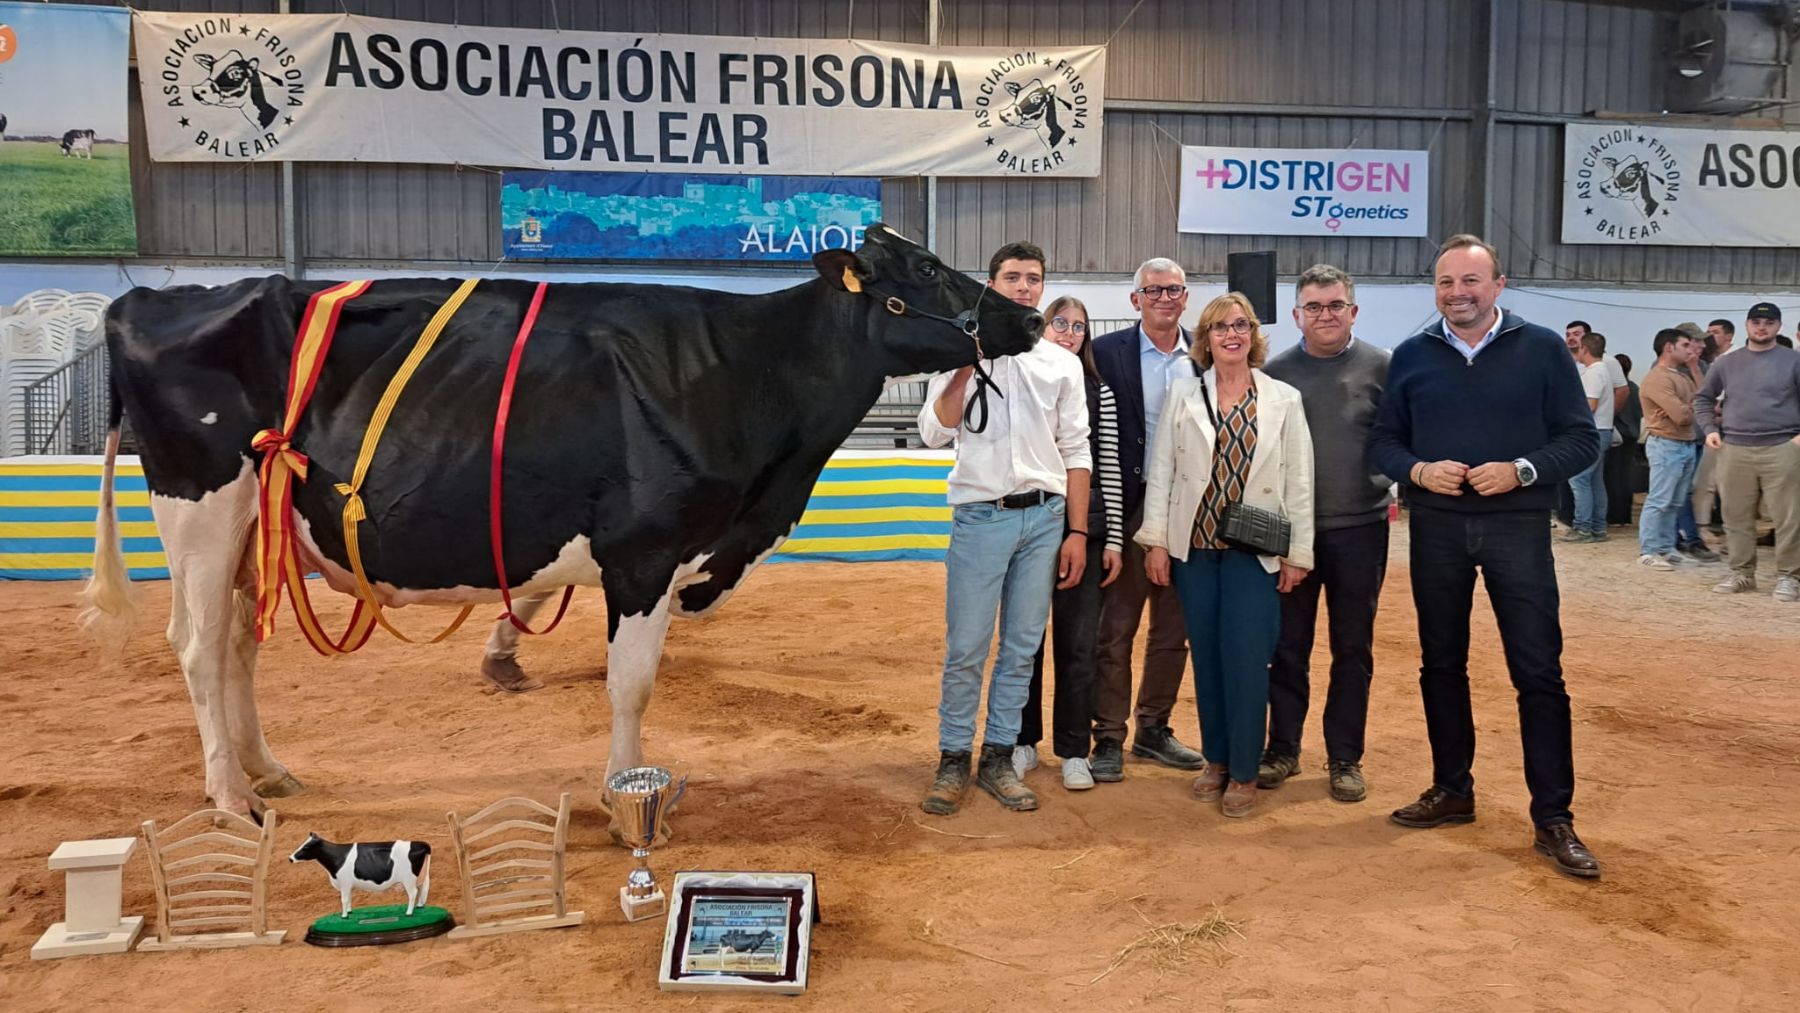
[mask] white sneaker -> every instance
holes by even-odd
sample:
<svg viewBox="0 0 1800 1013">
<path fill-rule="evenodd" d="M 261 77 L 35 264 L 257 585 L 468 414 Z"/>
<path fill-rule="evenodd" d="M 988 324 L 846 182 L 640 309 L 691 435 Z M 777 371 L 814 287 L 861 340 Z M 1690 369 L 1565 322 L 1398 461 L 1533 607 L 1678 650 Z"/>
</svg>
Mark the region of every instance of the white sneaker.
<svg viewBox="0 0 1800 1013">
<path fill-rule="evenodd" d="M 1788 603 L 1800 601 L 1800 578 L 1790 575 L 1778 576 L 1773 592 L 1773 597 L 1776 601 Z"/>
<path fill-rule="evenodd" d="M 1639 565 L 1659 571 L 1670 571 L 1675 568 L 1670 561 L 1661 555 L 1649 554 L 1641 554 L 1638 560 Z"/>
<path fill-rule="evenodd" d="M 1012 762 L 1016 775 L 1022 780 L 1027 772 L 1040 766 L 1036 747 L 1027 745 L 1017 745 L 1013 752 Z"/>
<path fill-rule="evenodd" d="M 1073 791 L 1092 789 L 1095 785 L 1088 760 L 1084 758 L 1073 758 L 1062 761 L 1062 779 L 1065 789 Z"/>
<path fill-rule="evenodd" d="M 1738 573 L 1734 571 L 1722 578 L 1713 588 L 1714 593 L 1727 594 L 1733 594 L 1757 590 L 1754 576 Z"/>
</svg>

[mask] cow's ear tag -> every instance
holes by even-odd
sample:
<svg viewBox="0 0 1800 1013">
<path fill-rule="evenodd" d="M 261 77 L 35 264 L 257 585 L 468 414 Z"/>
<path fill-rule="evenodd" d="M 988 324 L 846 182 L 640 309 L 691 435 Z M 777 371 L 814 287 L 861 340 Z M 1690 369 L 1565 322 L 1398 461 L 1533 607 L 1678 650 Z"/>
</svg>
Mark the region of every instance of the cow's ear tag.
<svg viewBox="0 0 1800 1013">
<path fill-rule="evenodd" d="M 853 293 L 860 293 L 862 290 L 862 284 L 850 266 L 845 266 L 843 273 L 843 285 L 846 290 Z"/>
</svg>

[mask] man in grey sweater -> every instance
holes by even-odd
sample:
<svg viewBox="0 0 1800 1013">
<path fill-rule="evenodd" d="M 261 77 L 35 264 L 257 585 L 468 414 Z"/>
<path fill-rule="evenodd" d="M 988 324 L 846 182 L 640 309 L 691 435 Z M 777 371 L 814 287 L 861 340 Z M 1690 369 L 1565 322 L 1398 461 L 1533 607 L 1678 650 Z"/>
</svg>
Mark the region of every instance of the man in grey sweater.
<svg viewBox="0 0 1800 1013">
<path fill-rule="evenodd" d="M 1302 583 L 1282 597 L 1281 634 L 1270 672 L 1270 737 L 1257 776 L 1261 788 L 1275 788 L 1299 770 L 1300 739 L 1309 702 L 1309 666 L 1321 590 L 1327 601 L 1332 662 L 1323 720 L 1331 795 L 1342 802 L 1364 800 L 1367 786 L 1361 768 L 1371 680 L 1373 627 L 1387 560 L 1390 483 L 1368 467 L 1368 439 L 1378 414 L 1389 367 L 1390 352 L 1355 339 L 1352 332 L 1357 313 L 1353 278 L 1333 266 L 1321 264 L 1311 267 L 1298 278 L 1293 316 L 1303 335 L 1301 344 L 1271 359 L 1263 371 L 1299 389 L 1309 428 L 1314 434 L 1315 478 L 1315 566 Z"/>
<path fill-rule="evenodd" d="M 1720 453 L 1719 484 L 1731 572 L 1713 588 L 1721 594 L 1756 590 L 1756 519 L 1759 496 L 1775 523 L 1775 601 L 1800 602 L 1800 352 L 1776 344 L 1782 313 L 1774 303 L 1758 302 L 1747 312 L 1747 341 L 1742 349 L 1716 359 L 1694 399 L 1695 424 L 1705 433 L 1706 445 Z"/>
</svg>

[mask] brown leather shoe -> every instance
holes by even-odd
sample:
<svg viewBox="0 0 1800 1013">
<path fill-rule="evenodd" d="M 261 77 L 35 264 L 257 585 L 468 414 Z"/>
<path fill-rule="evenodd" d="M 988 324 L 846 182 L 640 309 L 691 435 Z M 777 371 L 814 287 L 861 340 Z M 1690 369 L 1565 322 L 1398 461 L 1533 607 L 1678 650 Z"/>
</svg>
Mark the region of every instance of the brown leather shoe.
<svg viewBox="0 0 1800 1013">
<path fill-rule="evenodd" d="M 1258 786 L 1255 780 L 1248 781 L 1230 781 L 1224 791 L 1220 810 L 1224 816 L 1234 818 L 1248 817 L 1253 812 L 1257 799 Z"/>
<path fill-rule="evenodd" d="M 1459 796 L 1435 785 L 1428 789 L 1413 803 L 1390 813 L 1390 821 L 1398 825 L 1414 828 L 1433 828 L 1450 823 L 1472 823 L 1475 819 L 1475 805 L 1473 796 Z"/>
<path fill-rule="evenodd" d="M 1578 878 L 1600 878 L 1601 870 L 1599 863 L 1577 836 L 1571 823 L 1561 822 L 1538 828 L 1535 833 L 1534 849 L 1552 860 L 1559 871 Z"/>
<path fill-rule="evenodd" d="M 983 744 L 976 773 L 976 785 L 990 794 L 1005 808 L 1012 811 L 1030 811 L 1038 808 L 1038 800 L 1035 794 L 1020 781 L 1012 761 L 1012 747 Z"/>
<path fill-rule="evenodd" d="M 1203 802 L 1214 802 L 1220 799 L 1228 779 L 1228 768 L 1223 764 L 1207 764 L 1204 771 L 1193 781 L 1192 796 L 1195 800 Z"/>
</svg>

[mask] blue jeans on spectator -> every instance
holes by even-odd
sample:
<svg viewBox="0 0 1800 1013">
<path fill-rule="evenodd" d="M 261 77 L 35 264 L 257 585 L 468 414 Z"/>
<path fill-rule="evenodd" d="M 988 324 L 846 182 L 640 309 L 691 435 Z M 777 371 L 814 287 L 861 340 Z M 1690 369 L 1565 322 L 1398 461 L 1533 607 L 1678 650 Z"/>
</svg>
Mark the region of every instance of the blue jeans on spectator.
<svg viewBox="0 0 1800 1013">
<path fill-rule="evenodd" d="M 975 720 L 980 703 L 983 678 L 998 615 L 999 643 L 989 691 L 984 743 L 1012 748 L 1019 736 L 1021 711 L 1027 699 L 1033 656 L 1042 641 L 1050 609 L 1058 552 L 1064 533 L 1065 501 L 1058 495 L 1045 503 L 1015 510 L 988 503 L 959 504 L 953 508 L 951 537 L 946 559 L 946 657 L 943 665 L 939 747 L 941 752 L 973 752 Z"/>
<path fill-rule="evenodd" d="M 1704 545 L 1704 541 L 1700 532 L 1691 497 L 1693 478 L 1697 475 L 1699 462 L 1704 448 L 1702 443 L 1690 444 L 1693 457 L 1694 470 L 1690 475 L 1688 484 L 1689 488 L 1680 505 L 1676 523 L 1676 536 L 1678 546 Z"/>
<path fill-rule="evenodd" d="M 1645 449 L 1650 469 L 1648 489 L 1639 520 L 1639 553 L 1656 556 L 1668 555 L 1676 552 L 1677 524 L 1681 504 L 1691 502 L 1690 492 L 1698 462 L 1691 443 L 1650 435 L 1646 440 Z"/>
<path fill-rule="evenodd" d="M 1266 733 L 1270 664 L 1279 641 L 1281 612 L 1276 575 L 1266 572 L 1258 556 L 1235 549 L 1207 550 L 1192 548 L 1186 561 L 1171 560 L 1171 582 L 1180 600 L 1192 654 L 1196 695 L 1202 736 L 1202 752 L 1208 762 L 1227 765 L 1232 781 L 1255 782 Z"/>
<path fill-rule="evenodd" d="M 1570 481 L 1575 503 L 1573 525 L 1575 531 L 1604 536 L 1606 530 L 1607 495 L 1605 490 L 1603 465 L 1612 435 L 1612 429 L 1598 429 L 1601 450 L 1593 462 Z"/>
</svg>

